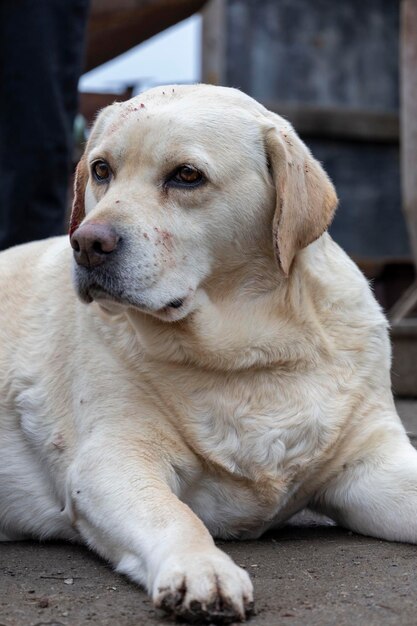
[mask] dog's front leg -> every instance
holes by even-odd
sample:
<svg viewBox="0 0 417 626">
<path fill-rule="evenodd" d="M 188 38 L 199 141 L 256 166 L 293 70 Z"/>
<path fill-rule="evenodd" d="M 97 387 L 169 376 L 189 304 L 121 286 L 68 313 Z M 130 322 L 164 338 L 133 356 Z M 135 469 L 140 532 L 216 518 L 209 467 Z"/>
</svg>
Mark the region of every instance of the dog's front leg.
<svg viewBox="0 0 417 626">
<path fill-rule="evenodd" d="M 150 448 L 144 442 L 137 449 L 112 441 L 101 440 L 81 450 L 70 470 L 68 484 L 68 510 L 77 529 L 86 542 L 114 565 L 116 569 L 147 588 L 156 606 L 185 619 L 213 622 L 226 622 L 246 619 L 252 608 L 252 585 L 246 572 L 240 568 L 225 554 L 215 546 L 212 538 L 200 519 L 175 495 L 169 485 L 170 480 L 168 467 L 154 460 Z"/>
<path fill-rule="evenodd" d="M 312 508 L 316 507 L 318 511 L 327 515 L 342 525 L 356 532 L 392 541 L 407 542 L 417 544 L 417 453 L 404 433 L 392 431 L 389 436 L 389 425 L 385 431 L 372 433 L 377 443 L 373 448 L 369 445 L 362 456 L 357 456 L 353 463 L 346 463 L 342 472 L 334 477 L 332 481 L 321 490 L 311 504 Z"/>
</svg>

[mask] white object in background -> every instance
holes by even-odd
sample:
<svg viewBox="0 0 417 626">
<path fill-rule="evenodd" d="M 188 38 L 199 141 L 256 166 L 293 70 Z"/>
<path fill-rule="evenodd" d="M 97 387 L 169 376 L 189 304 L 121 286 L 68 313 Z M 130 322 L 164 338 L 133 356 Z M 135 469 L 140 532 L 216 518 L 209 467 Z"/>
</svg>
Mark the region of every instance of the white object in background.
<svg viewBox="0 0 417 626">
<path fill-rule="evenodd" d="M 136 85 L 135 94 L 155 84 L 184 83 L 200 82 L 201 78 L 201 41 L 202 19 L 198 13 L 189 18 L 151 38 L 112 60 L 90 71 L 82 76 L 79 83 L 79 90 L 83 92 L 122 92 L 126 86 Z"/>
</svg>

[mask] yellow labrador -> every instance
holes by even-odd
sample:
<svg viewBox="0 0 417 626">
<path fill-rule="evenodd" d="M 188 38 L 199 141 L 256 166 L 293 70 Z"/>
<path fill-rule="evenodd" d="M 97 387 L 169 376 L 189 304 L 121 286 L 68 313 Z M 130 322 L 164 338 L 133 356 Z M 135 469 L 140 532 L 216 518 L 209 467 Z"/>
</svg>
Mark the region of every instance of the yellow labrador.
<svg viewBox="0 0 417 626">
<path fill-rule="evenodd" d="M 213 544 L 213 537 L 257 537 L 306 506 L 325 513 L 352 530 L 390 540 L 417 542 L 417 457 L 395 411 L 390 386 L 390 350 L 386 321 L 360 271 L 326 233 L 338 200 L 330 180 L 288 123 L 237 90 L 202 85 L 156 88 L 125 103 L 109 106 L 99 115 L 78 168 L 70 243 L 64 237 L 17 247 L 0 255 L 0 531 L 2 540 L 33 537 L 81 540 L 150 592 L 156 605 L 183 618 L 212 622 L 245 619 L 252 607 L 252 586 L 247 574 Z"/>
</svg>

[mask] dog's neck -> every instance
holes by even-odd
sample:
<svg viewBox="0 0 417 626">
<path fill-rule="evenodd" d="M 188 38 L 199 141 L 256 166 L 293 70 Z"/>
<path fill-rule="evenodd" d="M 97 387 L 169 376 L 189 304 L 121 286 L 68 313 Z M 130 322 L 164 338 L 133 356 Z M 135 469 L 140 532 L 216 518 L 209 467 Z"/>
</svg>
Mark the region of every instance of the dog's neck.
<svg viewBox="0 0 417 626">
<path fill-rule="evenodd" d="M 273 259 L 264 263 L 260 260 L 250 268 L 240 269 L 214 276 L 196 293 L 196 309 L 186 318 L 178 322 L 168 323 L 132 310 L 127 313 L 130 323 L 137 334 L 138 340 L 150 358 L 167 362 L 190 364 L 204 368 L 228 371 L 256 368 L 283 367 L 287 369 L 304 368 L 315 364 L 326 346 L 320 327 L 315 327 L 315 315 L 311 313 L 311 299 L 303 287 L 299 272 L 295 266 L 289 278 L 279 275 Z"/>
</svg>

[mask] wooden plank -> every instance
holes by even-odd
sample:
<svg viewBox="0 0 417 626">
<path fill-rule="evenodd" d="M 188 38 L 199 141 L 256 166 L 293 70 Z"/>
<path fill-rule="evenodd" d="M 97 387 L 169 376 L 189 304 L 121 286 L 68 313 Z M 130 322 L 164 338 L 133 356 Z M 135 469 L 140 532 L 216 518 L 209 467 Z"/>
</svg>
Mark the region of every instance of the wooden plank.
<svg viewBox="0 0 417 626">
<path fill-rule="evenodd" d="M 417 0 L 402 0 L 401 7 L 401 151 L 403 208 L 409 232 L 414 261 L 417 267 L 417 176 L 416 172 L 417 160 Z"/>
<path fill-rule="evenodd" d="M 417 268 L 417 176 L 416 172 L 417 156 L 417 0 L 401 0 L 401 34 L 400 51 L 401 73 L 401 125 L 400 129 L 401 139 L 400 145 L 401 153 L 401 175 L 403 206 L 403 210 L 407 225 L 414 264 Z M 417 305 L 417 281 L 403 295 L 390 312 L 393 329 L 397 328 L 406 317 L 411 314 Z M 417 318 L 413 317 L 411 322 L 417 330 Z M 414 390 L 417 391 L 417 383 Z"/>
<path fill-rule="evenodd" d="M 417 305 L 417 284 L 415 281 L 404 293 L 391 309 L 389 312 L 389 318 L 393 327 L 395 327 L 399 324 L 401 324 Z M 417 320 L 412 318 L 412 322 L 417 330 Z"/>
<path fill-rule="evenodd" d="M 290 121 L 300 134 L 324 138 L 344 139 L 366 141 L 395 143 L 399 142 L 399 116 L 395 113 L 335 107 L 309 106 L 268 101 L 262 103 L 269 109 L 277 113 Z"/>
<path fill-rule="evenodd" d="M 391 378 L 393 390 L 396 395 L 403 396 L 415 396 L 417 392 L 417 371 L 416 367 L 417 357 L 417 326 L 414 320 L 404 320 L 392 327 L 391 336 L 393 353 L 392 372 Z"/>
</svg>

